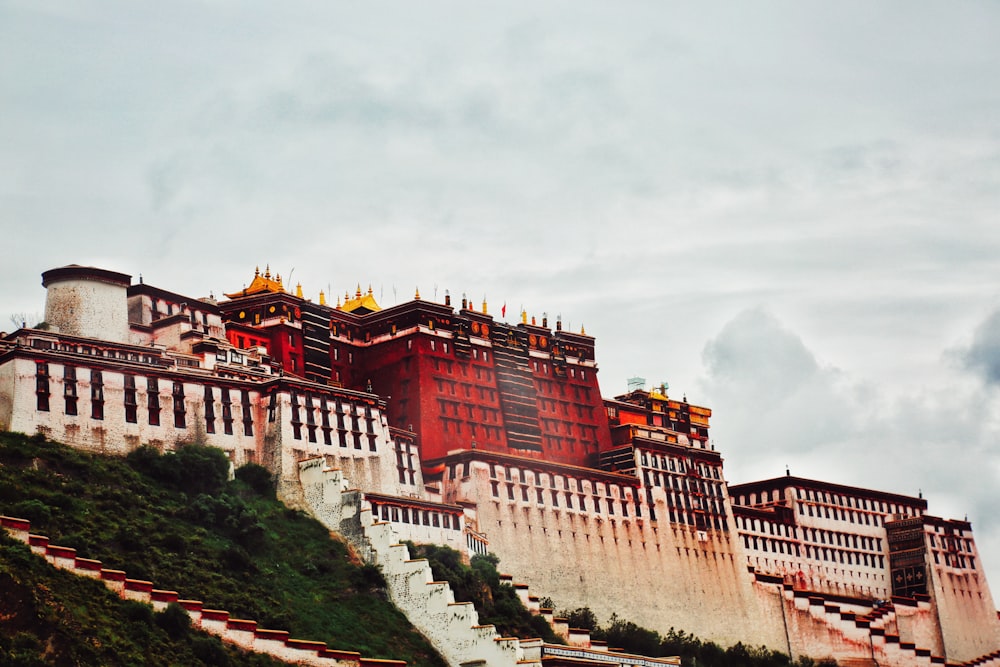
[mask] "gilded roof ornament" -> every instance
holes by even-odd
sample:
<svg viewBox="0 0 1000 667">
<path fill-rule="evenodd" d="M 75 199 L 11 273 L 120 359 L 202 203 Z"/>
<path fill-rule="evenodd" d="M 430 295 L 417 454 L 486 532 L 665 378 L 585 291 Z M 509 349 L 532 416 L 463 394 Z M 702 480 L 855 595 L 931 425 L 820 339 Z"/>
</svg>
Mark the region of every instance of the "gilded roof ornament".
<svg viewBox="0 0 1000 667">
<path fill-rule="evenodd" d="M 343 305 L 340 309 L 346 312 L 361 314 L 380 311 L 381 307 L 377 303 L 373 295 L 370 286 L 367 294 L 363 293 L 360 284 L 358 282 L 354 298 L 350 298 L 346 292 Z"/>
<path fill-rule="evenodd" d="M 285 291 L 279 275 L 272 279 L 268 265 L 263 275 L 260 273 L 259 264 L 255 269 L 254 279 L 249 286 L 238 292 L 234 293 L 225 293 L 226 297 L 232 299 L 266 292 L 277 293 L 281 293 Z"/>
</svg>

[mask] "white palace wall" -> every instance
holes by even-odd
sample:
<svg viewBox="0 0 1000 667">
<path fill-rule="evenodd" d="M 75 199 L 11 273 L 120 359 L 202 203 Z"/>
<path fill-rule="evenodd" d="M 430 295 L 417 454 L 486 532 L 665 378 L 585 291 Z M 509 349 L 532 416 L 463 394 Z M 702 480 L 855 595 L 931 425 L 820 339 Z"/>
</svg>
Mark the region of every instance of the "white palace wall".
<svg viewBox="0 0 1000 667">
<path fill-rule="evenodd" d="M 626 518 L 619 509 L 615 515 L 596 513 L 588 500 L 588 510 L 551 505 L 546 490 L 542 504 L 532 494 L 526 503 L 518 493 L 511 501 L 504 490 L 495 498 L 488 464 L 472 460 L 468 477 L 449 478 L 445 472 L 444 502 L 475 502 L 479 530 L 489 537 L 489 549 L 500 557 L 501 567 L 531 586 L 541 596 L 551 597 L 560 610 L 589 606 L 604 624 L 614 612 L 642 626 L 666 633 L 671 627 L 696 632 L 700 637 L 729 645 L 739 641 L 767 645 L 782 651 L 786 644 L 778 604 L 754 592 L 744 558 L 726 531 L 697 532 L 693 527 L 652 520 L 639 492 L 641 519 L 633 509 Z M 652 489 L 657 517 L 667 517 L 665 498 L 660 489 Z M 610 485 L 612 501 L 618 506 L 623 495 L 621 486 Z M 584 483 L 585 499 L 594 496 L 588 481 Z"/>
</svg>

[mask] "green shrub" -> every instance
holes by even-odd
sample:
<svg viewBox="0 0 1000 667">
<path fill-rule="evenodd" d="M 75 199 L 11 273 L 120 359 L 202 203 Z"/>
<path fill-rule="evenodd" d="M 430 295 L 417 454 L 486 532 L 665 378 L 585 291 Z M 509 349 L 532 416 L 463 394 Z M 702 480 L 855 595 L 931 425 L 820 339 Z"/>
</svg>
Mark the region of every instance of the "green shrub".
<svg viewBox="0 0 1000 667">
<path fill-rule="evenodd" d="M 271 498 L 275 497 L 276 484 L 274 477 L 268 469 L 258 464 L 251 463 L 240 467 L 235 472 L 236 479 L 240 480 L 259 496 L 267 498 Z"/>
<path fill-rule="evenodd" d="M 163 611 L 155 614 L 155 621 L 158 626 L 165 631 L 170 638 L 176 640 L 183 638 L 190 632 L 191 624 L 190 617 L 184 608 L 179 603 L 170 603 Z"/>
</svg>

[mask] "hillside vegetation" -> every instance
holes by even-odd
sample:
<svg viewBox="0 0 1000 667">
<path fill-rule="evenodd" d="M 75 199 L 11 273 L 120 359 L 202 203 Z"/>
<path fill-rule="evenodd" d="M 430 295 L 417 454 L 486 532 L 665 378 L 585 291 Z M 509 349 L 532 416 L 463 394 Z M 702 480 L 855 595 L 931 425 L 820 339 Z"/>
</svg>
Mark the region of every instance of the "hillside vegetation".
<svg viewBox="0 0 1000 667">
<path fill-rule="evenodd" d="M 237 479 L 227 482 L 228 460 L 219 449 L 190 445 L 165 456 L 149 448 L 138 449 L 125 459 L 96 456 L 33 436 L 0 432 L 0 513 L 32 520 L 32 532 L 49 536 L 54 544 L 76 548 L 81 556 L 102 560 L 105 567 L 125 570 L 131 578 L 152 580 L 157 588 L 177 590 L 183 597 L 201 599 L 210 607 L 229 610 L 234 617 L 256 619 L 262 627 L 289 631 L 294 637 L 323 641 L 336 648 L 357 651 L 367 657 L 402 659 L 415 666 L 444 666 L 444 661 L 388 600 L 379 570 L 355 561 L 344 543 L 332 539 L 325 527 L 300 512 L 290 510 L 275 499 L 268 471 L 253 464 L 237 470 Z M 40 628 L 44 621 L 56 622 L 63 616 L 79 633 L 64 632 L 66 643 L 93 641 L 94 629 L 107 625 L 109 634 L 100 644 L 126 644 L 138 616 L 155 640 L 169 623 L 105 595 L 97 582 L 80 581 L 81 596 L 72 600 L 49 596 L 64 592 L 67 573 L 49 573 L 60 582 L 34 580 L 24 568 L 26 547 L 3 543 L 0 580 L 22 593 L 38 585 L 44 593 L 31 603 L 39 610 L 35 628 L 0 624 L 0 650 L 23 655 L 46 654 L 49 664 L 116 664 L 105 660 L 53 661 L 47 639 L 56 630 Z M 196 649 L 179 646 L 154 651 L 158 655 L 187 655 Z M 7 614 L 7 595 L 0 595 L 0 616 Z M 199 664 L 179 657 L 161 664 Z M 202 635 L 195 633 L 188 643 L 202 641 Z M 86 646 L 63 650 L 70 656 Z M 146 659 L 116 663 L 141 665 Z M 88 597 L 96 601 L 96 608 L 84 603 Z"/>
</svg>

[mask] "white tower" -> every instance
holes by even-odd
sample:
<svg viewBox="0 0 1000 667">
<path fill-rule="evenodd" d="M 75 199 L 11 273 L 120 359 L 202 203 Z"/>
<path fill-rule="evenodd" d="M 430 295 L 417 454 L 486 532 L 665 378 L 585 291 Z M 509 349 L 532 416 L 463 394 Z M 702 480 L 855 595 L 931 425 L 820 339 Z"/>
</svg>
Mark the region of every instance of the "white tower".
<svg viewBox="0 0 1000 667">
<path fill-rule="evenodd" d="M 131 276 L 98 268 L 74 265 L 48 270 L 42 274 L 42 285 L 47 288 L 45 318 L 46 322 L 61 333 L 122 343 L 128 342 L 129 327 L 128 320 L 127 290 L 131 283 Z"/>
</svg>

